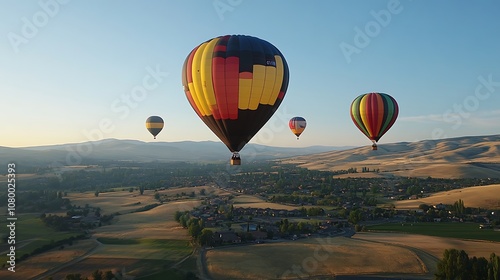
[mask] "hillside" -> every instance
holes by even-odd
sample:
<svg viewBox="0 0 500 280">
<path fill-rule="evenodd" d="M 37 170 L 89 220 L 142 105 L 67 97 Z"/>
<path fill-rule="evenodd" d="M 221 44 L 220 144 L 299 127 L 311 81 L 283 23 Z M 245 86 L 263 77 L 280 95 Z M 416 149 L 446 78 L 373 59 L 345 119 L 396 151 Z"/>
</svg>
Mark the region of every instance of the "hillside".
<svg viewBox="0 0 500 280">
<path fill-rule="evenodd" d="M 494 194 L 500 194 L 500 185 L 496 184 L 495 185 L 479 186 L 465 188 L 435 193 L 427 197 L 419 199 L 405 200 L 394 202 L 397 209 L 418 209 L 421 204 L 435 205 L 440 203 L 447 204 L 452 204 L 460 199 L 465 203 L 467 207 L 494 209 L 500 209 L 500 196 Z"/>
<path fill-rule="evenodd" d="M 340 151 L 334 151 L 304 156 L 299 156 L 282 160 L 282 163 L 296 164 L 301 167 L 317 170 L 328 170 L 332 171 L 345 170 L 352 168 L 357 168 L 358 172 L 365 166 L 371 170 L 379 169 L 379 173 L 353 173 L 341 175 L 350 177 L 365 176 L 377 177 L 388 176 L 421 177 L 450 178 L 500 178 L 500 134 L 490 136 L 476 136 L 434 140 L 427 140 L 415 142 L 404 142 L 378 145 L 378 150 L 374 151 L 368 146 Z"/>
</svg>

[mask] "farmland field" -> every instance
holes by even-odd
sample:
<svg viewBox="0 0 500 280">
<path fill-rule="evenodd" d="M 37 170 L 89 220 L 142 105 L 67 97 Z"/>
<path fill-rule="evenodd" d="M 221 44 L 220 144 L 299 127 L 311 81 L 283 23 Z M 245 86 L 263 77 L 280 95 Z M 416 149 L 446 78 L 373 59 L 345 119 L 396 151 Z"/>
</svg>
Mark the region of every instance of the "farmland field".
<svg viewBox="0 0 500 280">
<path fill-rule="evenodd" d="M 489 258 L 490 254 L 493 253 L 500 254 L 500 242 L 495 242 L 472 240 L 468 240 L 453 238 L 447 238 L 431 236 L 427 236 L 414 234 L 379 232 L 368 232 L 366 233 L 358 233 L 352 237 L 355 239 L 367 240 L 407 246 L 420 249 L 430 253 L 436 257 L 441 259 L 445 249 L 453 249 L 464 250 L 471 258 L 472 256 Z"/>
<path fill-rule="evenodd" d="M 101 193 L 97 198 L 93 192 L 70 194 L 71 201 L 77 205 L 84 206 L 101 207 L 101 214 L 123 213 L 116 215 L 111 225 L 105 225 L 91 230 L 93 237 L 98 239 L 80 240 L 71 246 L 67 245 L 29 258 L 16 264 L 16 268 L 23 270 L 15 275 L 23 279 L 29 279 L 48 271 L 54 279 L 63 279 L 68 273 L 80 273 L 84 276 L 89 276 L 94 270 L 122 270 L 132 276 L 142 276 L 162 271 L 175 274 L 175 270 L 169 267 L 191 254 L 192 248 L 189 244 L 190 235 L 174 219 L 174 212 L 179 211 L 188 211 L 201 204 L 199 199 L 186 199 L 160 204 L 156 207 L 143 212 L 134 212 L 139 208 L 158 202 L 153 197 L 153 192 L 140 195 L 126 191 Z M 69 232 L 57 232 L 44 226 L 36 214 L 20 215 L 16 225 L 17 239 L 16 255 L 20 256 L 48 243 L 76 235 Z M 207 195 L 212 190 L 206 187 Z M 6 250 L 7 246 L 3 245 L 2 250 Z M 7 279 L 1 275 L 0 279 Z"/>
<path fill-rule="evenodd" d="M 299 207 L 285 205 L 276 203 L 267 202 L 264 200 L 254 196 L 248 195 L 242 195 L 235 197 L 233 200 L 234 207 L 249 208 L 263 208 L 261 209 L 269 208 L 279 210 L 293 210 L 298 208 Z"/>
<path fill-rule="evenodd" d="M 128 213 L 147 205 L 159 202 L 154 198 L 153 191 L 145 191 L 143 196 L 136 191 L 132 192 L 124 191 L 117 191 L 115 192 L 106 192 L 100 193 L 98 197 L 95 197 L 94 192 L 76 193 L 69 193 L 68 197 L 73 204 L 83 207 L 87 204 L 92 207 L 100 207 L 102 214 L 123 213 Z"/>
<path fill-rule="evenodd" d="M 62 250 L 58 248 L 52 250 L 29 258 L 17 264 L 16 265 L 16 274 L 17 279 L 29 279 L 58 266 L 62 264 L 70 261 L 83 255 L 97 246 L 96 240 L 88 239 L 86 240 L 81 240 L 75 241 L 73 245 L 70 246 L 66 245 Z M 10 279 L 7 277 L 12 275 L 12 273 L 5 270 L 0 270 L 0 279 Z"/>
<path fill-rule="evenodd" d="M 37 215 L 33 214 L 20 214 L 16 216 L 18 219 L 16 222 L 16 256 L 19 258 L 25 254 L 29 254 L 37 248 L 47 244 L 78 235 L 81 233 L 69 232 L 62 232 L 56 231 L 44 225 Z M 0 246 L 0 252 L 4 252 L 10 245 L 3 243 Z M 3 253 L 0 257 L 0 261 L 4 264 L 8 257 Z"/>
<path fill-rule="evenodd" d="M 214 279 L 288 279 L 302 277 L 311 277 L 325 275 L 348 275 L 393 273 L 404 274 L 424 274 L 428 271 L 420 258 L 410 250 L 401 247 L 340 237 L 332 238 L 313 238 L 291 242 L 270 243 L 256 245 L 219 248 L 206 252 L 206 260 L 209 274 Z M 293 267 L 299 267 L 299 274 Z"/>
<path fill-rule="evenodd" d="M 403 226 L 399 223 L 393 223 L 370 226 L 366 229 L 377 231 L 389 231 L 409 233 L 435 236 L 440 237 L 445 237 L 466 239 L 481 240 L 500 242 L 500 232 L 489 229 L 479 229 L 479 225 L 475 223 L 446 223 L 414 223 L 410 224 L 405 222 Z"/>
<path fill-rule="evenodd" d="M 110 225 L 98 228 L 94 230 L 94 236 L 100 238 L 104 237 L 121 238 L 130 238 L 134 239 L 139 238 L 162 239 L 166 239 L 187 240 L 189 237 L 186 230 L 181 227 L 174 219 L 174 213 L 177 211 L 187 211 L 200 204 L 199 200 L 185 200 L 166 203 L 144 212 L 131 213 L 124 215 L 119 215 L 115 217 L 116 221 Z"/>
</svg>

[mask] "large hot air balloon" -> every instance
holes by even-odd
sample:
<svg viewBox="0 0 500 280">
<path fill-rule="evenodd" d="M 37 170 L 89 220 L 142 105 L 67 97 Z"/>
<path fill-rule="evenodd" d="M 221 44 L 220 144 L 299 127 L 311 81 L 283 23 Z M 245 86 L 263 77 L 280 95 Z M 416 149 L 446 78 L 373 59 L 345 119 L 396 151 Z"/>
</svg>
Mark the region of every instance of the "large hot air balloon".
<svg viewBox="0 0 500 280">
<path fill-rule="evenodd" d="M 376 150 L 377 148 L 376 142 L 389 130 L 396 120 L 399 110 L 398 105 L 395 99 L 389 95 L 384 93 L 368 93 L 359 96 L 351 103 L 350 114 L 353 121 L 363 134 L 364 134 L 373 142 L 372 149 Z"/>
<path fill-rule="evenodd" d="M 254 37 L 242 35 L 227 35 L 208 40 L 192 50 L 185 60 L 182 71 L 182 81 L 185 93 L 189 102 L 196 113 L 203 121 L 233 153 L 231 160 L 232 166 L 241 164 L 239 152 L 271 117 L 283 100 L 288 86 L 289 76 L 288 66 L 282 54 L 275 46 L 264 40 Z"/>
<path fill-rule="evenodd" d="M 299 138 L 299 137 L 306 127 L 306 120 L 302 117 L 294 117 L 290 119 L 289 123 L 289 127 L 293 134 L 294 133 L 297 137 L 298 140 Z"/>
<path fill-rule="evenodd" d="M 146 123 L 146 127 L 149 132 L 154 136 L 154 139 L 156 139 L 156 137 L 160 132 L 164 126 L 164 122 L 162 118 L 158 116 L 151 116 L 147 118 Z"/>
</svg>

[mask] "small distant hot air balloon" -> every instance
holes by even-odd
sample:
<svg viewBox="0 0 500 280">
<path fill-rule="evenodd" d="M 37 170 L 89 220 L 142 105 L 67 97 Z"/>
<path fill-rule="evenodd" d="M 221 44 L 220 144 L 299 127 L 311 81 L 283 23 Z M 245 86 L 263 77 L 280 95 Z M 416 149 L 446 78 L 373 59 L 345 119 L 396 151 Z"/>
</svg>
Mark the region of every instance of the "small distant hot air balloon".
<svg viewBox="0 0 500 280">
<path fill-rule="evenodd" d="M 164 122 L 162 118 L 158 116 L 150 116 L 146 121 L 146 127 L 149 132 L 154 136 L 154 139 L 156 139 L 156 137 L 160 132 L 164 126 Z"/>
<path fill-rule="evenodd" d="M 294 133 L 297 137 L 297 141 L 299 138 L 299 137 L 306 127 L 306 120 L 302 117 L 293 117 L 289 122 L 289 127 L 293 134 Z"/>
<path fill-rule="evenodd" d="M 391 127 L 395 123 L 399 110 L 398 105 L 395 99 L 389 95 L 384 93 L 369 93 L 358 96 L 352 103 L 350 109 L 350 114 L 353 121 L 360 131 L 368 137 L 373 142 L 372 149 L 377 151 L 377 142 Z"/>
<path fill-rule="evenodd" d="M 233 154 L 231 161 L 231 165 L 241 165 L 239 152 L 272 116 L 282 102 L 288 86 L 289 76 L 288 66 L 281 52 L 272 44 L 264 40 L 254 37 L 242 35 L 227 35 L 208 40 L 192 50 L 185 60 L 182 71 L 182 82 L 187 99 L 196 113 L 202 120 L 227 147 Z"/>
</svg>

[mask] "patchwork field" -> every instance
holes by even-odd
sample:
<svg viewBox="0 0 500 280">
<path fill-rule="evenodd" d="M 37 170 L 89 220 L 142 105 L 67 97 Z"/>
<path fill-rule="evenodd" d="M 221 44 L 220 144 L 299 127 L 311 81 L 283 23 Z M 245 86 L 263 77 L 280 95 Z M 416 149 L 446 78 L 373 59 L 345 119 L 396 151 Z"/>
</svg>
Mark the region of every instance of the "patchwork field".
<svg viewBox="0 0 500 280">
<path fill-rule="evenodd" d="M 64 247 L 64 249 L 56 249 L 31 257 L 24 261 L 16 264 L 16 271 L 15 273 L 16 279 L 30 279 L 60 265 L 71 261 L 83 255 L 97 246 L 97 241 L 89 239 L 87 240 L 82 240 L 76 241 L 73 245 Z M 0 272 L 0 279 L 12 279 L 12 272 L 2 269 Z"/>
<path fill-rule="evenodd" d="M 424 204 L 435 205 L 440 203 L 447 204 L 452 204 L 460 199 L 463 200 L 466 207 L 470 207 L 492 209 L 500 209 L 500 187 L 500 183 L 495 185 L 479 186 L 441 192 L 433 194 L 428 197 L 414 200 L 395 201 L 394 203 L 397 209 L 418 209 L 420 204 Z"/>
<path fill-rule="evenodd" d="M 201 201 L 195 200 L 180 201 L 165 203 L 147 211 L 141 212 L 131 213 L 124 215 L 119 215 L 115 217 L 116 221 L 111 225 L 94 229 L 94 236 L 100 238 L 105 237 L 134 239 L 139 238 L 164 239 L 189 240 L 188 232 L 180 226 L 174 219 L 174 215 L 176 211 L 188 211 L 199 205 Z"/>
<path fill-rule="evenodd" d="M 206 262 L 210 276 L 214 279 L 296 279 L 300 277 L 315 277 L 325 275 L 348 275 L 396 273 L 401 274 L 424 274 L 428 271 L 418 256 L 410 250 L 397 246 L 340 237 L 332 238 L 312 238 L 298 241 L 218 248 L 206 252 Z"/>
<path fill-rule="evenodd" d="M 92 235 L 103 243 L 98 242 L 94 239 L 86 240 L 81 240 L 72 246 L 65 245 L 63 249 L 58 249 L 32 257 L 18 264 L 18 268 L 21 272 L 16 274 L 17 279 L 30 279 L 49 270 L 53 279 L 63 279 L 68 273 L 80 273 L 85 276 L 89 276 L 94 270 L 121 270 L 132 276 L 142 276 L 161 271 L 191 254 L 192 248 L 189 244 L 189 237 L 186 229 L 181 228 L 174 218 L 174 212 L 179 211 L 187 211 L 200 204 L 198 198 L 168 202 L 146 211 L 134 212 L 138 209 L 150 204 L 159 203 L 154 198 L 152 192 L 140 195 L 126 191 L 115 191 L 117 192 L 102 193 L 96 198 L 93 192 L 86 193 L 70 194 L 71 201 L 77 205 L 84 206 L 101 207 L 102 214 L 123 213 L 116 216 L 112 224 L 93 229 Z M 18 240 L 25 240 L 17 246 L 17 254 L 29 253 L 33 249 L 39 246 L 39 241 L 48 242 L 71 236 L 71 233 L 59 233 L 45 227 L 35 215 L 19 216 Z M 0 274 L 0 279 L 9 279 L 10 274 L 2 274 L 9 271 L 3 270 Z M 206 187 L 207 194 L 218 189 Z M 194 188 L 183 188 L 182 192 L 193 191 Z"/>
<path fill-rule="evenodd" d="M 95 207 L 99 207 L 104 214 L 110 214 L 118 212 L 122 214 L 131 212 L 148 205 L 158 203 L 154 196 L 156 192 L 153 190 L 145 190 L 142 196 L 136 189 L 132 192 L 126 191 L 101 192 L 97 198 L 93 192 L 77 193 L 69 193 L 68 197 L 73 204 L 83 207 L 88 204 L 90 206 Z M 226 192 L 217 188 L 209 186 L 198 186 L 196 187 L 192 187 L 174 188 L 156 191 L 160 194 L 163 194 L 173 198 L 177 194 L 190 194 L 191 192 L 195 192 L 196 197 L 200 198 L 199 191 L 204 188 L 207 196 L 213 194 L 218 195 L 229 194 Z M 185 210 L 191 210 L 191 208 Z"/>
<path fill-rule="evenodd" d="M 56 231 L 44 225 L 42 221 L 38 217 L 38 215 L 32 214 L 20 214 L 16 216 L 18 219 L 16 222 L 16 254 L 19 258 L 25 254 L 29 254 L 37 248 L 56 241 L 69 238 L 79 234 L 74 232 L 62 232 Z M 7 259 L 7 255 L 3 254 L 11 245 L 2 242 L 0 245 L 0 253 L 1 251 L 0 260 L 3 264 Z M 5 221 L 5 216 L 1 218 Z M 2 234 L 7 232 L 2 230 Z"/>
<path fill-rule="evenodd" d="M 158 202 L 154 197 L 153 191 L 146 190 L 142 196 L 137 191 L 131 192 L 126 191 L 106 192 L 100 193 L 98 197 L 94 196 L 94 192 L 76 193 L 69 193 L 68 196 L 72 204 L 83 207 L 86 205 L 93 207 L 100 207 L 102 214 L 123 213 L 127 213 L 135 210 L 150 204 L 153 204 Z"/>
</svg>

